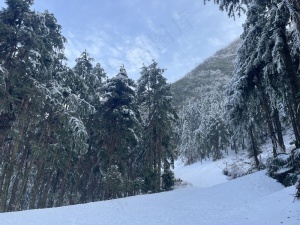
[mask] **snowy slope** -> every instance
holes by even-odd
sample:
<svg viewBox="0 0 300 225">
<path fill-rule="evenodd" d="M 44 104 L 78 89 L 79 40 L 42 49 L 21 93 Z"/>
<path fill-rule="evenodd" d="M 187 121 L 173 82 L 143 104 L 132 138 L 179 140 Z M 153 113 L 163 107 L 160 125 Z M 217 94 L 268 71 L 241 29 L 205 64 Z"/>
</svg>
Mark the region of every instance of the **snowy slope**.
<svg viewBox="0 0 300 225">
<path fill-rule="evenodd" d="M 160 224 L 165 225 L 191 225 L 195 224 L 200 225 L 224 225 L 228 224 L 245 225 L 285 224 L 294 225 L 300 225 L 300 200 L 293 203 L 295 190 L 295 187 L 285 188 L 274 180 L 266 176 L 264 171 L 256 173 L 233 180 L 229 181 L 222 175 L 221 168 L 222 161 L 216 162 L 207 162 L 186 167 L 180 166 L 175 170 L 176 176 L 191 183 L 191 185 L 169 192 L 137 196 L 128 198 L 107 201 L 66 207 L 38 210 L 33 210 L 20 212 L 0 214 L 0 225 L 103 225 L 109 224 L 114 225 L 136 225 L 140 224 L 147 225 L 156 225 Z"/>
<path fill-rule="evenodd" d="M 222 174 L 222 168 L 224 168 L 224 164 L 228 161 L 232 162 L 232 157 L 228 157 L 228 158 L 220 160 L 216 162 L 207 161 L 199 162 L 190 165 L 184 166 L 184 162 L 177 161 L 175 167 L 175 171 L 176 177 L 180 178 L 184 181 L 191 185 L 195 187 L 207 188 L 215 185 L 223 183 L 228 181 L 227 177 Z"/>
</svg>

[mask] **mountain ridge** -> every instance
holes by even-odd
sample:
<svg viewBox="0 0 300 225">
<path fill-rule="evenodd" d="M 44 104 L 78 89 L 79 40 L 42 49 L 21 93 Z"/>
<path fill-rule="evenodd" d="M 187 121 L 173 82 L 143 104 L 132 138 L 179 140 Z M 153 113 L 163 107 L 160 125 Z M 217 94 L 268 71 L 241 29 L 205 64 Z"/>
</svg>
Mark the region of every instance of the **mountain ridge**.
<svg viewBox="0 0 300 225">
<path fill-rule="evenodd" d="M 189 101 L 200 98 L 214 91 L 221 92 L 225 90 L 230 81 L 234 67 L 234 63 L 236 56 L 237 51 L 241 43 L 241 39 L 237 39 L 226 47 L 218 51 L 213 55 L 205 60 L 193 69 L 180 79 L 175 82 L 170 86 L 174 94 L 173 101 L 174 106 L 179 108 L 186 104 Z"/>
</svg>

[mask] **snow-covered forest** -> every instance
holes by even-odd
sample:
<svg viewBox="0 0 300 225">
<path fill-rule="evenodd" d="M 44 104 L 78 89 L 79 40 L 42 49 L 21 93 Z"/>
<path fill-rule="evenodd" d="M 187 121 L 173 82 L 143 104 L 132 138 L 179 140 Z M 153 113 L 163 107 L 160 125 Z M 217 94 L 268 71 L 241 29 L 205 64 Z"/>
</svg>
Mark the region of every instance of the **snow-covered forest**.
<svg viewBox="0 0 300 225">
<path fill-rule="evenodd" d="M 175 182 L 174 171 L 174 161 L 179 157 L 186 165 L 209 159 L 214 161 L 222 159 L 231 152 L 240 153 L 245 151 L 251 160 L 249 170 L 240 176 L 267 168 L 268 174 L 286 186 L 296 185 L 295 197 L 300 197 L 300 12 L 300 3 L 294 0 L 238 1 L 227 0 L 213 1 L 232 17 L 245 13 L 247 17 L 241 38 L 200 65 L 180 80 L 170 85 L 164 76 L 164 70 L 155 60 L 149 65 L 141 65 L 140 77 L 136 82 L 130 78 L 124 65 L 120 65 L 119 73 L 112 77 L 108 77 L 103 67 L 85 50 L 78 57 L 73 68 L 68 67 L 64 51 L 65 38 L 54 15 L 47 11 L 42 13 L 31 10 L 32 0 L 6 0 L 6 7 L 0 10 L 0 195 L 0 212 L 56 207 L 172 190 Z M 261 160 L 262 144 L 271 140 L 272 155 L 265 159 Z M 293 143 L 285 143 L 284 134 L 287 130 L 292 131 Z M 222 172 L 235 178 L 230 169 Z M 292 144 L 294 149 L 286 149 L 287 144 Z M 273 181 L 267 180 L 272 187 Z"/>
<path fill-rule="evenodd" d="M 252 160 L 252 169 L 246 173 L 268 168 L 269 174 L 287 186 L 295 184 L 299 178 L 299 139 L 300 119 L 299 115 L 300 91 L 300 36 L 299 1 L 231 1 L 215 1 L 228 15 L 234 17 L 244 13 L 247 17 L 241 38 L 216 54 L 197 67 L 183 78 L 171 85 L 175 95 L 179 118 L 176 128 L 179 136 L 177 144 L 186 164 L 189 164 L 209 158 L 216 160 L 226 156 L 229 149 L 236 152 L 245 151 Z M 293 130 L 295 149 L 287 153 L 283 137 L 283 132 L 290 128 Z M 260 146 L 268 140 L 272 141 L 272 155 L 267 162 L 260 159 L 261 150 Z M 235 52 L 234 61 L 231 55 Z"/>
<path fill-rule="evenodd" d="M 74 68 L 67 67 L 63 51 L 66 40 L 61 34 L 61 29 L 52 13 L 47 12 L 41 13 L 29 10 L 33 1 L 23 0 L 9 0 L 6 7 L 0 11 L 0 28 L 1 32 L 0 49 L 1 53 L 0 66 L 1 97 L 0 124 L 1 133 L 0 170 L 0 212 L 38 208 L 53 207 L 130 196 L 136 194 L 169 190 L 173 184 L 173 173 L 171 169 L 175 157 L 172 124 L 176 120 L 177 116 L 171 104 L 172 96 L 169 85 L 163 76 L 164 70 L 160 68 L 155 61 L 150 65 L 141 67 L 141 78 L 136 82 L 129 78 L 123 65 L 116 76 L 108 78 L 100 63 L 94 64 L 92 57 L 85 50 L 77 59 Z"/>
</svg>

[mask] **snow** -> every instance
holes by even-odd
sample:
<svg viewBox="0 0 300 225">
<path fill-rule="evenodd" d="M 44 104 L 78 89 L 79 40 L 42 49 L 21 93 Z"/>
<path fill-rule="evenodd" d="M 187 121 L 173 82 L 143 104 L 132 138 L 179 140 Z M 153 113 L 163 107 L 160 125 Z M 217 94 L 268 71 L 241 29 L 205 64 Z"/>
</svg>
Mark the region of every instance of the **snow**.
<svg viewBox="0 0 300 225">
<path fill-rule="evenodd" d="M 285 173 L 292 170 L 294 168 L 288 168 L 290 167 L 286 168 L 282 168 L 277 171 L 276 174 L 280 174 Z"/>
<path fill-rule="evenodd" d="M 227 177 L 222 174 L 222 169 L 224 165 L 228 159 L 223 159 L 213 163 L 209 161 L 198 162 L 191 165 L 183 166 L 183 162 L 176 162 L 175 172 L 176 176 L 177 177 L 182 179 L 186 182 L 195 187 L 207 188 L 215 185 L 223 183 L 228 181 Z"/>
<path fill-rule="evenodd" d="M 265 171 L 262 171 L 229 181 L 222 173 L 222 169 L 227 158 L 216 162 L 206 161 L 188 166 L 184 166 L 178 163 L 175 169 L 176 176 L 192 184 L 178 188 L 173 191 L 156 194 L 141 195 L 127 198 L 92 203 L 58 208 L 35 210 L 0 214 L 1 225 L 55 225 L 59 224 L 66 225 L 137 225 L 141 224 L 146 225 L 156 225 L 160 224 L 165 225 L 192 225 L 196 224 L 203 225 L 254 225 L 273 225 L 277 224 L 300 225 L 300 200 L 294 200 L 295 187 L 284 188 L 282 185 L 265 175 Z"/>
</svg>

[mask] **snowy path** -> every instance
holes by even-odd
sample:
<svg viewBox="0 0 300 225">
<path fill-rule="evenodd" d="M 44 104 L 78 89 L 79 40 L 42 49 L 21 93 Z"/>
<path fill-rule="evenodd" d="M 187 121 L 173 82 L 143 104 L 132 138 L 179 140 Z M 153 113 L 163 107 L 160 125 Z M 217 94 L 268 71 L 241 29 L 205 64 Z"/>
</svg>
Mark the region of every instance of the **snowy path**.
<svg viewBox="0 0 300 225">
<path fill-rule="evenodd" d="M 131 197 L 127 198 L 67 207 L 0 214 L 0 225 L 103 225 L 161 225 L 233 225 L 254 225 L 273 225 L 277 224 L 300 225 L 300 201 L 293 202 L 294 187 L 285 188 L 274 180 L 266 176 L 263 171 L 234 180 L 228 182 L 222 174 L 218 164 L 208 162 L 203 165 L 197 164 L 186 167 L 179 167 L 175 172 L 181 178 L 190 182 L 194 182 L 194 186 L 189 186 L 169 192 Z"/>
</svg>

